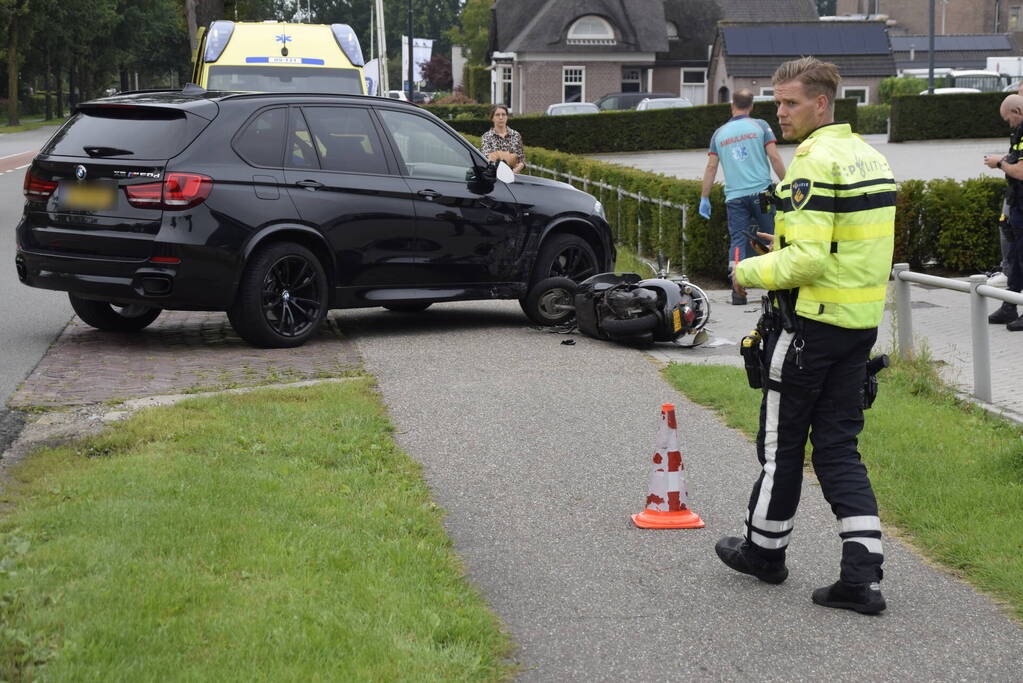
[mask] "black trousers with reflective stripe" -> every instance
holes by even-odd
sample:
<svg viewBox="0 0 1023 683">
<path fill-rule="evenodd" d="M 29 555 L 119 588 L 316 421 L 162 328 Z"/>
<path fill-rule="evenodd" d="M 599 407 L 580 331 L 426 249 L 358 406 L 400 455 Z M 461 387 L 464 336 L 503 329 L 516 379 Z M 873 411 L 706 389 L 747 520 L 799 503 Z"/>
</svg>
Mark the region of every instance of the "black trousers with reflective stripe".
<svg viewBox="0 0 1023 683">
<path fill-rule="evenodd" d="M 764 347 L 770 375 L 761 405 L 757 450 L 758 458 L 763 468 L 750 497 L 747 538 L 766 559 L 783 559 L 800 496 L 806 439 L 812 443 L 812 463 L 825 497 L 839 521 L 847 518 L 854 531 L 843 530 L 842 579 L 856 584 L 881 580 L 880 530 L 869 527 L 878 514 L 876 500 L 857 448 L 857 437 L 863 427 L 862 392 L 869 354 L 878 334 L 876 328 L 855 331 L 799 317 L 800 329 L 792 333 L 780 332 L 770 335 Z M 847 542 L 858 537 L 863 542 Z"/>
</svg>

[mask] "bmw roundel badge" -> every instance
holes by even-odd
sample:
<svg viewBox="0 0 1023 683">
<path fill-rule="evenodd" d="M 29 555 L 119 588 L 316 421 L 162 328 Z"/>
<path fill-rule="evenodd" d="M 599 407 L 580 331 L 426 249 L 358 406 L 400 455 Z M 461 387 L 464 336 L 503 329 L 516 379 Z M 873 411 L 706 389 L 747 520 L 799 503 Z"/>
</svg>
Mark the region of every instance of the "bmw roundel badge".
<svg viewBox="0 0 1023 683">
<path fill-rule="evenodd" d="M 87 168 L 83 165 L 80 164 L 75 167 L 75 177 L 79 180 L 84 180 L 87 175 Z"/>
</svg>

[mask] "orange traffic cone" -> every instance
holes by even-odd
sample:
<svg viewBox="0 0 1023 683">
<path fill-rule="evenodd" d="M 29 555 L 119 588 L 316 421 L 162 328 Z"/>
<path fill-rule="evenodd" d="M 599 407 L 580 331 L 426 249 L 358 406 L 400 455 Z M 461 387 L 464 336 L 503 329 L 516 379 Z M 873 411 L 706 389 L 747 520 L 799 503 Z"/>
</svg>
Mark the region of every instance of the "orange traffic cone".
<svg viewBox="0 0 1023 683">
<path fill-rule="evenodd" d="M 657 440 L 645 509 L 640 513 L 632 515 L 633 522 L 640 528 L 701 528 L 705 526 L 701 518 L 688 508 L 683 465 L 678 443 L 675 409 L 674 404 L 663 404 L 661 408 L 661 421 Z"/>
</svg>

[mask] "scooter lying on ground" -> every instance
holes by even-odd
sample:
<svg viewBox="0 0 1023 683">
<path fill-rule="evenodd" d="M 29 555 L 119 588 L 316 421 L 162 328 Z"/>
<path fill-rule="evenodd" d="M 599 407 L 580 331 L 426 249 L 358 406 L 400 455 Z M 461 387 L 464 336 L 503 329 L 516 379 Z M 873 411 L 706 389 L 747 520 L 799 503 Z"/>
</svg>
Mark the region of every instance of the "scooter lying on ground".
<svg viewBox="0 0 1023 683">
<path fill-rule="evenodd" d="M 703 328 L 710 317 L 710 299 L 703 290 L 685 279 L 673 280 L 662 278 L 643 279 L 636 273 L 602 273 L 591 277 L 578 284 L 568 278 L 554 277 L 540 281 L 531 288 L 524 301 L 524 310 L 533 322 L 543 326 L 564 326 L 574 321 L 579 330 L 590 337 L 634 345 L 644 345 L 656 342 L 672 342 L 681 346 L 695 346 L 706 342 L 709 336 Z"/>
</svg>

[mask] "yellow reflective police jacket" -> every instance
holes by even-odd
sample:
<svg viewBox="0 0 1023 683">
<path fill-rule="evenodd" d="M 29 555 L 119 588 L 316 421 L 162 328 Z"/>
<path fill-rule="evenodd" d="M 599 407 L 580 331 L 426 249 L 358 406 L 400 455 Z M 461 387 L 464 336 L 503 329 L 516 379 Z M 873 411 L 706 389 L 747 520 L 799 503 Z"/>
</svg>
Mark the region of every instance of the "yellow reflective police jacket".
<svg viewBox="0 0 1023 683">
<path fill-rule="evenodd" d="M 878 326 L 882 318 L 887 283 L 892 265 L 896 185 L 887 160 L 852 131 L 848 123 L 835 123 L 817 128 L 800 144 L 786 174 L 776 191 L 781 203 L 775 222 L 775 247 L 770 253 L 741 261 L 735 273 L 739 284 L 773 290 L 798 288 L 797 315 L 846 328 L 864 329 Z"/>
</svg>

